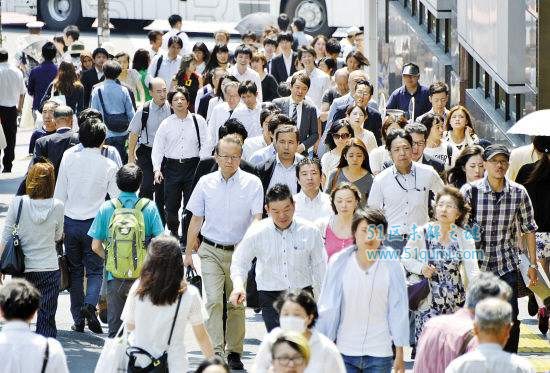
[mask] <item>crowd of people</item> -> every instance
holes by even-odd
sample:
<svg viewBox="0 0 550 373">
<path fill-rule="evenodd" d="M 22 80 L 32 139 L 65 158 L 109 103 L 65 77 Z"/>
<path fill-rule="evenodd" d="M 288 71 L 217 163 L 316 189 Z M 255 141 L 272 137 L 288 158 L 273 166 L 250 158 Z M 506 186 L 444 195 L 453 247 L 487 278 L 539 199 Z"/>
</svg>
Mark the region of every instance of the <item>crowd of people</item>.
<svg viewBox="0 0 550 373">
<path fill-rule="evenodd" d="M 449 87 L 442 81 L 420 84 L 420 68 L 411 61 L 402 67 L 403 85 L 395 90 L 383 108 L 373 98 L 375 77 L 367 76 L 363 30 L 352 26 L 343 40 L 304 34 L 305 20 L 283 15 L 261 35 L 245 33 L 239 46 L 230 52 L 228 31 L 215 32 L 212 51 L 202 42 L 193 44 L 182 29 L 182 17 L 170 16 L 170 32 L 149 31 L 149 48 L 139 48 L 133 55 L 105 46 L 87 51 L 75 25 L 66 28 L 62 37 L 44 43 L 39 66 L 10 65 L 8 51 L 0 48 L 0 120 L 7 144 L 3 154 L 2 173 L 12 172 L 17 125 L 25 94 L 30 94 L 36 127 L 31 140 L 29 169 L 8 210 L 0 242 L 3 251 L 17 232 L 24 255 L 24 270 L 0 288 L 0 310 L 6 322 L 0 334 L 0 359 L 13 371 L 68 371 L 63 351 L 57 340 L 56 311 L 62 277 L 68 280 L 74 333 L 104 333 L 99 317 L 105 309 L 109 339 L 128 333 L 129 367 L 149 368 L 160 365 L 175 371 L 188 371 L 184 331 L 189 322 L 205 359 L 196 372 L 226 372 L 243 369 L 246 306 L 261 314 L 267 333 L 254 360 L 253 372 L 405 372 L 405 347 L 411 346 L 415 372 L 471 372 L 482 368 L 491 372 L 533 372 L 533 367 L 519 355 L 518 288 L 537 284 L 539 261 L 547 274 L 550 261 L 550 222 L 545 212 L 550 206 L 546 185 L 550 177 L 550 138 L 537 136 L 529 147 L 512 150 L 476 136 L 476 123 L 465 106 L 449 107 Z M 541 333 L 547 334 L 550 302 L 529 291 L 529 314 L 537 316 Z M 198 288 L 186 281 L 196 266 L 203 282 Z M 521 253 L 529 262 L 524 277 L 518 265 Z M 60 269 L 59 258 L 68 260 L 67 274 Z M 37 313 L 36 334 L 28 326 Z"/>
</svg>

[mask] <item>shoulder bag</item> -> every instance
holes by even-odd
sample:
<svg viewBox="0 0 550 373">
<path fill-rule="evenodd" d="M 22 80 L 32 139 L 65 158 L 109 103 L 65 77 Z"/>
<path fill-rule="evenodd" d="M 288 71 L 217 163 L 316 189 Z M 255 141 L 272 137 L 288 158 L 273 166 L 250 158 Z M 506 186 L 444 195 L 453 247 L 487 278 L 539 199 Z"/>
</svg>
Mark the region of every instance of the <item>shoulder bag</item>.
<svg viewBox="0 0 550 373">
<path fill-rule="evenodd" d="M 15 276 L 22 276 L 25 270 L 24 256 L 18 232 L 18 226 L 20 219 L 22 208 L 23 200 L 21 197 L 19 204 L 16 220 L 11 233 L 6 243 L 4 250 L 0 259 L 0 273 Z"/>
<path fill-rule="evenodd" d="M 150 353 L 143 349 L 138 347 L 130 347 L 125 351 L 129 358 L 127 373 L 168 373 L 168 349 L 171 342 L 172 336 L 183 295 L 182 294 L 178 296 L 178 301 L 171 327 L 167 347 L 163 354 L 157 358 L 153 357 Z M 140 367 L 136 366 L 136 361 L 141 355 L 150 362 L 146 367 Z"/>
</svg>

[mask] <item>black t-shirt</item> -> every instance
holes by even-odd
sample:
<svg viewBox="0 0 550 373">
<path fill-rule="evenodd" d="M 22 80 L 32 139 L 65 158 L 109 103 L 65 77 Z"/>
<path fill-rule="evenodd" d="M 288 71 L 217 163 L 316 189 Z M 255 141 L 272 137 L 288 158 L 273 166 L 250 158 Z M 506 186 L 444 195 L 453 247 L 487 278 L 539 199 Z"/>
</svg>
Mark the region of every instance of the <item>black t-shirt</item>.
<svg viewBox="0 0 550 373">
<path fill-rule="evenodd" d="M 529 184 L 525 184 L 530 175 L 535 168 L 541 161 L 541 160 L 534 163 L 528 164 L 521 167 L 516 178 L 516 182 L 525 186 L 531 200 L 534 210 L 535 220 L 538 226 L 538 232 L 550 232 L 550 214 L 547 213 L 550 211 L 550 193 L 548 193 L 548 187 L 550 184 L 550 173 L 545 170 L 545 175 L 535 182 Z"/>
<path fill-rule="evenodd" d="M 340 93 L 339 93 L 335 87 L 334 87 L 332 88 L 331 88 L 325 92 L 322 98 L 322 102 L 325 103 L 329 103 L 327 104 L 332 105 L 333 101 L 337 98 L 341 97 Z"/>
</svg>

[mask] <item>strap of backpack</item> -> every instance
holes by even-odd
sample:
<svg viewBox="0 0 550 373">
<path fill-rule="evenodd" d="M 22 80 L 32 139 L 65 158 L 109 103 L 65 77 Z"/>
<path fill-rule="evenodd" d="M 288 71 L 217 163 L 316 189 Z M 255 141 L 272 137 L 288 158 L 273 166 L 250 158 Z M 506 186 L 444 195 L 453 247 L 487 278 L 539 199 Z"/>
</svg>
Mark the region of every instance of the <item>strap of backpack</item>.
<svg viewBox="0 0 550 373">
<path fill-rule="evenodd" d="M 161 54 L 158 59 L 157 61 L 156 70 L 154 76 L 155 78 L 158 77 L 158 74 L 160 70 L 162 63 L 163 59 L 163 55 Z"/>
<path fill-rule="evenodd" d="M 146 140 L 148 140 L 148 136 L 147 123 L 149 117 L 150 107 L 151 101 L 146 101 L 148 102 L 145 102 L 142 108 L 141 125 L 142 123 L 140 134 L 140 138 L 142 133 L 144 129 L 146 133 Z"/>
<path fill-rule="evenodd" d="M 49 342 L 47 338 L 46 341 L 46 346 L 44 354 L 42 367 L 41 369 L 41 373 L 45 373 L 47 365 L 49 358 Z"/>
<path fill-rule="evenodd" d="M 467 349 L 468 345 L 473 338 L 474 338 L 474 334 L 473 330 L 469 330 L 465 336 L 465 338 L 458 353 L 458 356 L 464 355 Z"/>
<path fill-rule="evenodd" d="M 111 199 L 111 201 L 110 201 L 113 206 L 114 209 L 119 209 L 123 207 L 123 206 L 119 199 L 117 198 L 113 198 L 115 199 Z"/>
<path fill-rule="evenodd" d="M 448 143 L 447 144 L 447 154 L 448 158 L 447 159 L 449 166 L 451 165 L 452 157 L 452 145 Z"/>
<path fill-rule="evenodd" d="M 150 201 L 149 199 L 145 198 L 141 198 L 137 200 L 134 206 L 134 209 L 139 209 L 137 210 L 143 211 Z"/>
<path fill-rule="evenodd" d="M 102 90 L 98 88 L 98 93 L 100 101 L 104 115 L 104 116 L 108 115 L 108 113 L 105 106 L 103 98 L 101 91 Z"/>
<path fill-rule="evenodd" d="M 477 211 L 477 205 L 478 189 L 477 187 L 472 185 L 471 190 L 471 199 L 470 203 L 471 207 L 471 216 L 474 217 L 475 217 Z"/>
<path fill-rule="evenodd" d="M 199 128 L 197 120 L 195 114 L 192 114 L 192 116 L 195 128 L 198 141 L 199 151 L 201 150 L 201 142 Z"/>
<path fill-rule="evenodd" d="M 178 301 L 174 317 L 172 323 L 168 341 L 168 346 L 170 345 L 172 336 L 176 321 L 180 306 L 182 298 L 182 294 L 180 294 L 178 298 Z"/>
</svg>

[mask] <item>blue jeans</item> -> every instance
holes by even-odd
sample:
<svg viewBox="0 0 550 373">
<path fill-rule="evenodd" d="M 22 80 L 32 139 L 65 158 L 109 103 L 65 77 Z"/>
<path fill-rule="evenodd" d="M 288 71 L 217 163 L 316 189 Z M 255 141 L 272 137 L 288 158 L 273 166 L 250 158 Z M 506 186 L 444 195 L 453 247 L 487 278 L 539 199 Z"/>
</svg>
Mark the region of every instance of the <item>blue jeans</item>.
<svg viewBox="0 0 550 373">
<path fill-rule="evenodd" d="M 81 307 L 85 304 L 97 305 L 99 298 L 103 275 L 103 259 L 93 252 L 91 248 L 92 239 L 87 233 L 94 219 L 82 220 L 75 220 L 65 216 L 64 227 L 65 237 L 64 239 L 65 249 L 68 260 L 71 282 L 70 292 L 71 308 L 71 312 L 75 324 L 82 325 L 84 320 L 81 314 Z M 87 284 L 85 294 L 83 284 L 84 272 L 84 268 L 86 270 Z"/>
<path fill-rule="evenodd" d="M 363 373 L 361 372 L 370 373 L 391 373 L 393 365 L 393 356 L 384 357 L 362 356 L 348 356 L 342 354 L 342 357 L 345 364 L 346 372 L 349 373 Z"/>
</svg>

